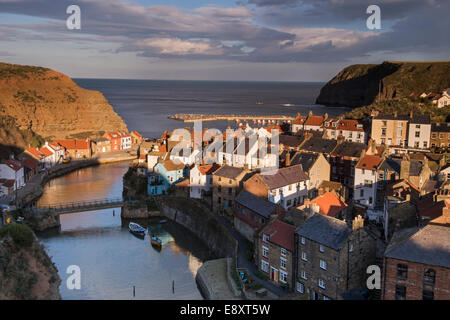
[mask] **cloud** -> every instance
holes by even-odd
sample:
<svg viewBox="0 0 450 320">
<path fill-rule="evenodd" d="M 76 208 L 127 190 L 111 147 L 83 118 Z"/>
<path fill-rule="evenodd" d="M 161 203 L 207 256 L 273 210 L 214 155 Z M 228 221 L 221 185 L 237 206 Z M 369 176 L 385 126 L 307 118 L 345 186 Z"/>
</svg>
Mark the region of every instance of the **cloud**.
<svg viewBox="0 0 450 320">
<path fill-rule="evenodd" d="M 137 56 L 165 59 L 181 58 L 186 59 L 214 59 L 253 62 L 310 62 L 314 63 L 351 61 L 356 58 L 366 57 L 381 51 L 399 53 L 415 50 L 427 54 L 437 49 L 449 51 L 450 46 L 446 30 L 450 30 L 450 21 L 447 16 L 450 8 L 450 3 L 442 0 L 389 0 L 379 1 L 382 18 L 390 21 L 390 25 L 380 32 L 365 30 L 366 9 L 372 0 L 249 0 L 227 8 L 211 5 L 190 9 L 184 9 L 173 6 L 144 6 L 122 0 L 78 0 L 82 17 L 82 30 L 68 31 L 65 26 L 66 8 L 74 1 L 62 0 L 0 0 L 0 12 L 26 15 L 41 18 L 42 23 L 0 25 L 0 40 L 15 40 L 22 39 L 38 41 L 67 41 L 92 47 L 99 43 L 111 43 L 111 52 L 134 52 Z M 103 46 L 98 52 L 106 52 Z"/>
</svg>

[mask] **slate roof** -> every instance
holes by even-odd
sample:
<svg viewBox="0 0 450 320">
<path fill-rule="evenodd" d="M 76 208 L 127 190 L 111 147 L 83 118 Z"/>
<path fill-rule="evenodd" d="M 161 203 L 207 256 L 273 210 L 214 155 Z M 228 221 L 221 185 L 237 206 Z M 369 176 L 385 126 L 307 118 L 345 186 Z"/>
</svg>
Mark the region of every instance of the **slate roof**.
<svg viewBox="0 0 450 320">
<path fill-rule="evenodd" d="M 427 265 L 439 266 L 447 268 L 450 268 L 450 233 L 448 227 L 435 225 L 427 225 L 421 229 L 413 228 L 400 231 L 395 233 L 390 243 L 385 252 L 385 257 L 420 263 Z"/>
<path fill-rule="evenodd" d="M 450 123 L 432 123 L 431 130 L 433 132 L 450 132 Z"/>
<path fill-rule="evenodd" d="M 412 115 L 414 116 L 410 119 L 410 123 L 413 124 L 431 124 L 431 122 L 430 115 Z"/>
<path fill-rule="evenodd" d="M 309 172 L 309 171 L 319 157 L 319 154 L 315 154 L 302 152 L 297 152 L 294 156 L 291 161 L 291 165 L 294 165 L 301 164 L 303 169 L 305 172 Z"/>
<path fill-rule="evenodd" d="M 236 199 L 235 201 L 245 207 L 262 216 L 266 218 L 270 218 L 270 214 L 276 209 L 277 205 L 273 203 L 258 197 L 244 190 L 243 190 Z"/>
<path fill-rule="evenodd" d="M 297 148 L 304 140 L 304 136 L 299 136 L 283 135 L 279 135 L 279 143 L 292 148 Z"/>
<path fill-rule="evenodd" d="M 214 175 L 223 177 L 227 178 L 236 179 L 243 171 L 244 173 L 244 169 L 235 167 L 227 166 L 229 165 L 225 165 L 223 166 L 213 173 Z"/>
<path fill-rule="evenodd" d="M 363 150 L 367 150 L 368 146 L 362 143 L 361 143 L 346 141 L 345 141 L 340 144 L 337 145 L 337 146 L 331 154 L 334 155 L 340 156 L 344 156 L 356 158 L 360 158 L 361 154 Z"/>
<path fill-rule="evenodd" d="M 394 114 L 380 114 L 376 116 L 375 115 L 374 119 L 381 120 L 408 120 L 410 119 L 410 115 L 399 115 L 395 116 Z"/>
<path fill-rule="evenodd" d="M 400 174 L 401 166 L 401 161 L 399 160 L 387 158 L 388 159 L 385 159 L 379 167 L 378 169 L 381 170 L 393 171 L 399 174 Z"/>
<path fill-rule="evenodd" d="M 298 235 L 319 243 L 335 250 L 339 250 L 344 244 L 350 235 L 352 231 L 345 222 L 337 219 L 320 214 L 315 214 L 306 221 L 297 231 Z"/>
<path fill-rule="evenodd" d="M 260 177 L 264 182 L 271 190 L 299 182 L 309 180 L 309 178 L 302 169 L 302 165 L 294 165 L 287 167 L 279 169 L 270 174 L 272 172 L 266 172 L 266 174 L 261 174 Z"/>
<path fill-rule="evenodd" d="M 329 154 L 334 150 L 337 145 L 337 141 L 335 140 L 325 139 L 317 137 L 312 137 L 303 144 L 300 148 L 302 150 L 313 152 Z"/>
</svg>

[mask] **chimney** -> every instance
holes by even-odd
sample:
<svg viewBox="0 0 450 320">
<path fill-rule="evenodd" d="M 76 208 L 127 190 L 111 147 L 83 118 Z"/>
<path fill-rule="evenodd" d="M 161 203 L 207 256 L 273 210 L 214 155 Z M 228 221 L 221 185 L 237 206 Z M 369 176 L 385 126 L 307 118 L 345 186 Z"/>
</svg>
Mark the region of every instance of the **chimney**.
<svg viewBox="0 0 450 320">
<path fill-rule="evenodd" d="M 286 155 L 285 166 L 287 167 L 291 165 L 291 163 L 290 152 L 288 151 Z"/>
<path fill-rule="evenodd" d="M 364 226 L 364 220 L 361 215 L 358 215 L 352 222 L 352 230 L 355 231 L 356 231 L 363 228 Z"/>
<path fill-rule="evenodd" d="M 410 113 L 410 117 L 412 120 L 413 116 L 413 110 L 411 110 Z"/>
<path fill-rule="evenodd" d="M 324 118 L 326 121 L 328 118 L 328 113 L 325 113 Z"/>
<path fill-rule="evenodd" d="M 401 163 L 400 174 L 400 179 L 407 179 L 409 178 L 410 166 L 410 161 L 408 157 L 406 156 L 402 159 Z"/>
<path fill-rule="evenodd" d="M 396 111 L 394 111 L 394 117 L 397 118 L 398 114 L 398 112 Z"/>
<path fill-rule="evenodd" d="M 310 109 L 309 116 L 313 116 L 313 111 L 311 110 Z"/>
</svg>

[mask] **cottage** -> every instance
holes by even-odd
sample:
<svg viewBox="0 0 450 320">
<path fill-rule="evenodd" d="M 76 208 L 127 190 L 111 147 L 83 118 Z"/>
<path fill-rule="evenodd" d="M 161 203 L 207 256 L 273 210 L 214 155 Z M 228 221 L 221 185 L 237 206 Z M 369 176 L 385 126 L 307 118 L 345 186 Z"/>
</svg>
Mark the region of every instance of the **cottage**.
<svg viewBox="0 0 450 320">
<path fill-rule="evenodd" d="M 318 137 L 311 137 L 311 138 L 305 141 L 299 148 L 300 151 L 312 153 L 321 153 L 328 158 L 328 157 L 333 151 L 336 148 L 337 144 L 337 140 L 325 139 Z"/>
<path fill-rule="evenodd" d="M 431 137 L 430 141 L 431 147 L 446 150 L 450 147 L 450 123 L 433 123 L 431 127 Z"/>
<path fill-rule="evenodd" d="M 148 195 L 161 194 L 167 194 L 170 187 L 181 180 L 186 174 L 185 169 L 185 165 L 181 163 L 176 163 L 170 159 L 165 161 L 154 166 L 154 171 L 149 173 L 148 180 Z"/>
<path fill-rule="evenodd" d="M 254 237 L 257 236 L 258 231 L 267 224 L 271 218 L 276 217 L 283 212 L 283 209 L 277 205 L 266 200 L 258 197 L 244 190 L 242 190 L 235 200 L 233 209 L 234 223 L 235 228 L 251 242 L 255 241 Z"/>
<path fill-rule="evenodd" d="M 101 138 L 95 138 L 91 140 L 91 149 L 93 154 L 105 153 L 106 152 L 111 152 L 111 141 L 104 137 L 99 137 Z"/>
<path fill-rule="evenodd" d="M 316 214 L 309 218 L 295 233 L 295 256 L 297 267 L 294 271 L 295 277 L 296 291 L 301 294 L 307 294 L 311 300 L 320 300 L 341 299 L 345 293 L 353 289 L 366 289 L 366 268 L 375 262 L 376 240 L 364 229 L 364 220 L 359 216 L 355 218 L 350 227 L 346 222 L 321 214 Z"/>
<path fill-rule="evenodd" d="M 355 168 L 354 191 L 354 200 L 359 204 L 363 205 L 367 208 L 371 209 L 375 209 L 377 190 L 377 186 L 378 178 L 377 173 L 378 167 L 382 160 L 379 156 L 373 155 L 368 155 L 363 153 L 361 160 L 357 164 Z"/>
<path fill-rule="evenodd" d="M 377 145 L 382 145 L 402 147 L 408 147 L 408 122 L 410 119 L 410 115 L 399 115 L 396 113 L 392 114 L 381 114 L 375 115 L 372 119 L 372 124 L 371 137 Z"/>
<path fill-rule="evenodd" d="M 304 130 L 309 131 L 323 131 L 323 125 L 324 121 L 328 118 L 328 115 L 326 113 L 325 116 L 313 116 L 311 111 L 310 115 L 304 124 Z"/>
<path fill-rule="evenodd" d="M 73 139 L 69 140 L 54 140 L 53 142 L 58 144 L 62 146 L 65 150 L 67 155 L 72 159 L 84 159 L 91 158 L 91 144 L 90 139 Z"/>
<path fill-rule="evenodd" d="M 447 89 L 443 91 L 441 96 L 436 100 L 436 104 L 438 108 L 443 108 L 449 106 L 450 106 L 450 88 Z"/>
<path fill-rule="evenodd" d="M 324 181 L 330 180 L 330 165 L 326 158 L 320 153 L 313 153 L 297 152 L 290 161 L 290 165 L 294 165 L 301 164 L 303 170 L 309 177 L 309 196 L 312 197 L 317 195 L 319 185 Z"/>
<path fill-rule="evenodd" d="M 212 192 L 213 178 L 213 173 L 221 167 L 217 164 L 211 165 L 200 165 L 196 164 L 198 165 L 194 165 L 190 171 L 189 183 L 190 189 L 190 197 L 193 198 L 201 199 L 207 196 L 210 196 Z"/>
<path fill-rule="evenodd" d="M 297 113 L 297 116 L 292 125 L 292 132 L 294 133 L 298 133 L 296 132 L 304 130 L 304 125 L 307 119 L 307 116 L 303 116 L 299 113 Z"/>
<path fill-rule="evenodd" d="M 318 196 L 311 200 L 306 202 L 306 206 L 310 209 L 310 214 L 317 214 L 319 213 L 325 215 L 343 220 L 347 217 L 346 214 L 348 206 L 340 195 L 332 191 Z M 304 206 L 303 206 L 298 209 L 304 209 Z"/>
<path fill-rule="evenodd" d="M 13 191 L 20 189 L 25 185 L 25 181 L 24 168 L 20 161 L 14 159 L 10 159 L 0 164 L 0 179 L 5 179 L 4 183 L 10 184 L 9 180 L 14 180 Z"/>
<path fill-rule="evenodd" d="M 255 245 L 255 260 L 260 271 L 266 274 L 273 283 L 280 286 L 285 286 L 291 289 L 295 287 L 294 280 L 294 235 L 296 227 L 280 220 L 281 219 L 272 219 L 259 233 Z"/>
<path fill-rule="evenodd" d="M 289 167 L 281 168 L 275 171 L 262 174 L 258 173 L 254 175 L 246 181 L 244 183 L 244 189 L 253 194 L 276 204 L 280 204 L 285 210 L 303 203 L 307 197 L 309 188 L 309 178 L 302 168 L 302 165 L 295 165 Z"/>
<path fill-rule="evenodd" d="M 218 212 L 224 212 L 232 214 L 232 210 L 234 205 L 234 201 L 238 194 L 241 190 L 243 181 L 246 176 L 249 172 L 242 168 L 238 168 L 226 165 L 222 166 L 213 173 L 213 192 L 212 205 L 213 211 Z"/>
<path fill-rule="evenodd" d="M 408 147 L 416 149 L 426 149 L 430 148 L 431 126 L 431 121 L 429 115 L 415 115 L 411 112 L 409 124 L 408 137 Z"/>
</svg>

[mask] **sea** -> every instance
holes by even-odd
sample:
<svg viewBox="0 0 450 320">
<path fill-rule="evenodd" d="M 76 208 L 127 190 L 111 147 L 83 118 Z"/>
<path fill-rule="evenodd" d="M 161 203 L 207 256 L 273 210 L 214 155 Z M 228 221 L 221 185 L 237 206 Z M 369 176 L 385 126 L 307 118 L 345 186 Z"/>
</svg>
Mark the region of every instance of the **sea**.
<svg viewBox="0 0 450 320">
<path fill-rule="evenodd" d="M 182 81 L 160 80 L 131 80 L 109 79 L 73 79 L 82 88 L 100 91 L 126 123 L 129 131 L 137 131 L 147 138 L 157 138 L 166 130 L 170 130 L 192 126 L 192 124 L 167 118 L 171 115 L 182 113 L 222 114 L 265 115 L 287 115 L 294 116 L 298 113 L 307 114 L 311 111 L 315 114 L 322 115 L 326 113 L 331 117 L 340 115 L 350 110 L 349 108 L 328 107 L 314 103 L 324 83 L 310 82 L 262 82 L 224 81 Z M 235 127 L 236 123 L 232 121 L 213 121 L 203 123 L 204 127 L 223 130 L 229 126 Z"/>
</svg>

